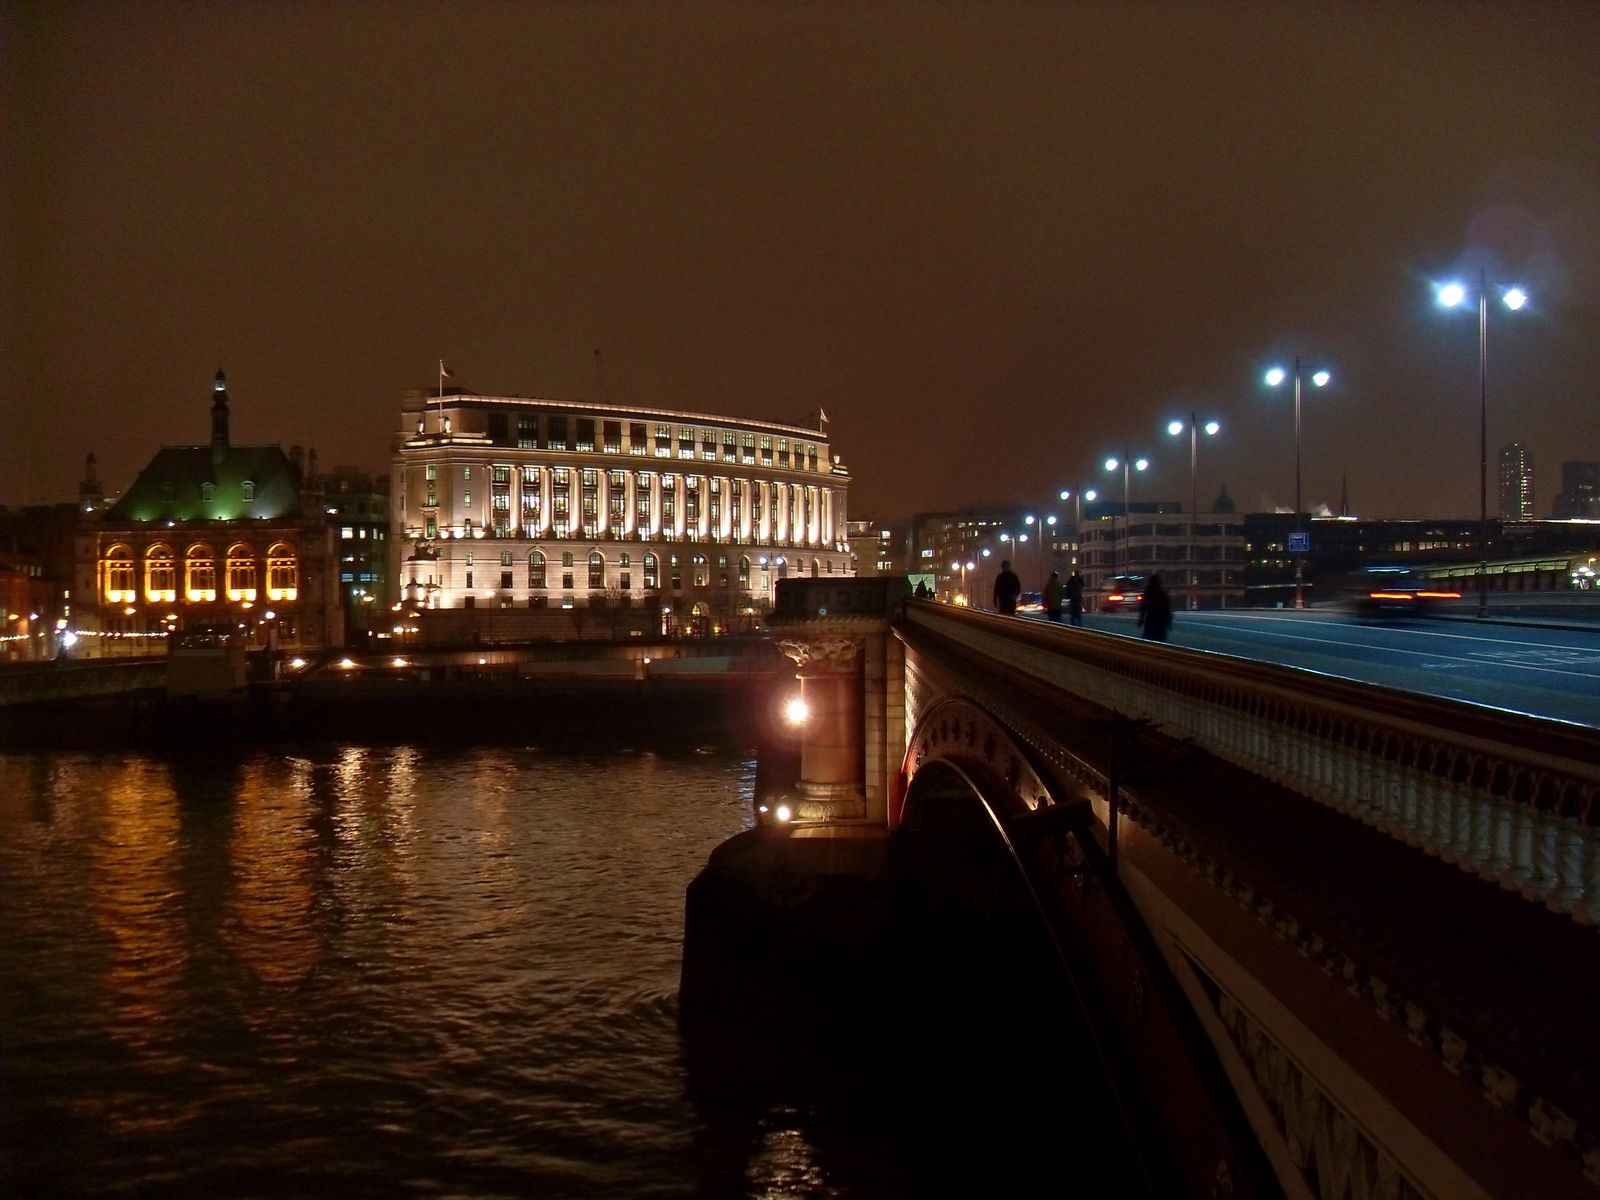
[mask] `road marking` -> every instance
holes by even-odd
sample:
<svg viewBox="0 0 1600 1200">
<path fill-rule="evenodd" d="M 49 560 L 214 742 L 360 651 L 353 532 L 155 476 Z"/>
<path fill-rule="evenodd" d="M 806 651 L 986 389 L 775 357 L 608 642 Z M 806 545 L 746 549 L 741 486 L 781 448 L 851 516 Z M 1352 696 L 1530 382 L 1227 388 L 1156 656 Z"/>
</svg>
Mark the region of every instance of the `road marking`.
<svg viewBox="0 0 1600 1200">
<path fill-rule="evenodd" d="M 1503 661 L 1497 664 L 1485 662 L 1496 655 L 1533 651 L 1542 654 L 1578 654 L 1579 658 L 1563 661 L 1575 666 L 1600 665 L 1600 654 L 1533 641 L 1508 641 L 1490 637 L 1411 628 L 1392 632 L 1422 637 L 1491 644 L 1491 648 L 1453 655 L 1441 649 L 1430 650 L 1372 643 L 1366 647 L 1383 652 L 1436 660 L 1431 669 L 1441 669 L 1443 664 L 1476 665 L 1499 665 L 1520 671 L 1588 679 L 1595 679 L 1595 670 L 1569 670 L 1559 666 L 1545 666 L 1523 661 Z M 1335 647 L 1347 653 L 1356 643 L 1341 639 L 1280 631 L 1276 633 L 1290 641 Z M 1265 622 L 1304 625 L 1304 617 L 1280 617 L 1241 612 L 1234 621 L 1223 621 L 1222 625 L 1232 625 L 1236 634 L 1246 622 Z M 1215 616 L 1197 620 L 1192 616 L 1184 623 L 1203 630 L 1209 628 L 1220 633 Z M 1381 627 L 1360 626 L 1374 631 L 1391 632 Z M 1327 623 L 1337 618 L 1317 617 L 1318 623 Z"/>
</svg>

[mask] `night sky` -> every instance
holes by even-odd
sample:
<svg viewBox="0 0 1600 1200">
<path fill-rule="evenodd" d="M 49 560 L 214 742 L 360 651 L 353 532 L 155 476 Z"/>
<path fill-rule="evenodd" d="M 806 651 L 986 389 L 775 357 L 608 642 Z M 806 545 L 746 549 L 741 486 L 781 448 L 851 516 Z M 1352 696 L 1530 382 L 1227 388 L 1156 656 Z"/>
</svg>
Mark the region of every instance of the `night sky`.
<svg viewBox="0 0 1600 1200">
<path fill-rule="evenodd" d="M 1188 498 L 1188 444 L 1166 436 L 1167 419 L 1192 410 L 1225 423 L 1199 455 L 1203 502 L 1225 485 L 1243 511 L 1289 505 L 1294 495 L 1292 402 L 1259 382 L 1275 354 L 1332 367 L 1335 386 L 1303 398 L 1303 500 L 1372 516 L 1477 516 L 1479 402 L 1476 315 L 1435 306 L 1430 282 L 1462 267 L 1529 288 L 1530 308 L 1489 315 L 1489 448 L 1520 439 L 1534 452 L 1538 516 L 1547 516 L 1562 459 L 1600 459 L 1600 3 L 1578 3 L 425 3 L 52 3 L 2 9 L 0 504 L 69 500 L 91 450 L 107 490 L 124 489 L 160 445 L 206 442 L 211 374 L 228 371 L 235 442 L 314 446 L 321 463 L 385 471 L 402 389 L 434 386 L 440 356 L 471 390 L 808 421 L 821 407 L 853 480 L 850 513 L 884 518 L 978 502 L 1032 503 L 1081 482 L 1107 485 L 1102 459 L 1126 446 L 1154 458 L 1133 499 Z"/>
</svg>

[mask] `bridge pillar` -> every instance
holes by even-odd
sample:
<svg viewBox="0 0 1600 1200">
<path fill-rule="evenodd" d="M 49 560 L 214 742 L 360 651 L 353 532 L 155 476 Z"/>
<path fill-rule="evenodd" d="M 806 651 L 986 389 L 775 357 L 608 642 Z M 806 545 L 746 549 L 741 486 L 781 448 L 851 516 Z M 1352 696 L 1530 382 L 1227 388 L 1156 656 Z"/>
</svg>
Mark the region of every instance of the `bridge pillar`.
<svg viewBox="0 0 1600 1200">
<path fill-rule="evenodd" d="M 811 578 L 782 581 L 777 604 L 768 624 L 781 651 L 795 662 L 807 711 L 800 728 L 800 777 L 795 783 L 800 797 L 796 819 L 801 825 L 886 824 L 891 772 L 898 770 L 904 751 L 905 729 L 903 673 L 889 671 L 891 654 L 898 645 L 890 635 L 890 621 L 900 615 L 907 586 L 903 576 L 833 581 Z"/>
<path fill-rule="evenodd" d="M 822 639 L 807 641 L 784 639 L 779 644 L 784 653 L 797 662 L 802 697 L 807 709 L 801 737 L 801 778 L 796 782 L 800 795 L 798 821 L 828 823 L 866 819 L 866 808 L 861 765 L 863 760 L 862 697 L 859 644 L 849 639 Z"/>
</svg>

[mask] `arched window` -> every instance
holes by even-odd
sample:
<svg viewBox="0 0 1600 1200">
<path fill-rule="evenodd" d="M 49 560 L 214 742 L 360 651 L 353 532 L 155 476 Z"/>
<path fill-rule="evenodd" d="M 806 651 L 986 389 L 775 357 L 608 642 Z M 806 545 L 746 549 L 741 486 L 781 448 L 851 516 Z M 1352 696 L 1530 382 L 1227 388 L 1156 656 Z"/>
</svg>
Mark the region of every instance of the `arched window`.
<svg viewBox="0 0 1600 1200">
<path fill-rule="evenodd" d="M 129 546 L 117 543 L 107 552 L 103 566 L 104 594 L 108 603 L 132 603 L 136 597 L 136 577 L 133 553 Z"/>
<path fill-rule="evenodd" d="M 269 549 L 267 561 L 267 598 L 274 601 L 291 601 L 298 598 L 298 571 L 297 558 L 293 547 L 286 543 L 276 543 Z"/>
<path fill-rule="evenodd" d="M 741 556 L 738 566 L 739 589 L 748 590 L 750 586 L 750 580 L 751 564 L 748 556 Z"/>
<path fill-rule="evenodd" d="M 176 600 L 176 571 L 172 549 L 165 545 L 154 545 L 147 550 L 145 560 L 145 596 L 150 603 L 170 603 Z"/>
<path fill-rule="evenodd" d="M 656 589 L 659 585 L 659 570 L 657 557 L 652 553 L 645 553 L 644 558 L 644 585 L 646 589 Z"/>
<path fill-rule="evenodd" d="M 535 550 L 528 555 L 528 587 L 532 589 L 542 589 L 546 587 L 546 559 L 542 552 Z"/>
<path fill-rule="evenodd" d="M 229 600 L 238 603 L 255 601 L 257 597 L 257 564 L 252 548 L 244 543 L 236 543 L 227 550 L 226 567 L 226 593 Z"/>
<path fill-rule="evenodd" d="M 811 561 L 811 573 L 813 577 L 819 576 L 821 572 L 819 560 L 814 557 Z"/>
<path fill-rule="evenodd" d="M 588 585 L 590 589 L 599 589 L 605 587 L 605 565 L 603 555 L 597 551 L 593 551 L 588 558 Z"/>
<path fill-rule="evenodd" d="M 196 543 L 187 549 L 185 559 L 185 597 L 190 603 L 215 602 L 217 595 L 217 582 L 215 556 L 211 545 Z"/>
</svg>

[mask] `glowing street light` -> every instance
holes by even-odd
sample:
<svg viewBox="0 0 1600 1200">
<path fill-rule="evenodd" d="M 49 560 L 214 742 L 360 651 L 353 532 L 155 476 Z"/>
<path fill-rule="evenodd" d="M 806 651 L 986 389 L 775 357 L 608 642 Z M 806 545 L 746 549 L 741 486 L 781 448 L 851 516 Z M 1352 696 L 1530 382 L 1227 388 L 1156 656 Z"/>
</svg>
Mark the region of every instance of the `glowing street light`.
<svg viewBox="0 0 1600 1200">
<path fill-rule="evenodd" d="M 1057 523 L 1057 517 L 1052 514 L 1047 516 L 1041 515 L 1037 517 L 1032 514 L 1026 514 L 1023 522 L 1028 525 L 1037 527 L 1036 534 L 1039 547 L 1039 572 L 1041 580 L 1041 589 L 1043 585 L 1045 559 L 1045 545 L 1049 536 L 1048 530 L 1053 528 Z"/>
<path fill-rule="evenodd" d="M 1130 520 L 1130 468 L 1142 472 L 1149 468 L 1149 460 L 1143 456 L 1132 460 L 1130 452 L 1125 452 L 1121 458 L 1114 456 L 1108 457 L 1104 464 L 1106 471 L 1113 472 L 1120 468 L 1123 474 L 1124 490 L 1122 556 L 1121 565 L 1123 569 L 1120 573 L 1126 574 L 1128 555 L 1128 541 L 1131 533 Z"/>
<path fill-rule="evenodd" d="M 1477 292 L 1480 400 L 1480 571 L 1478 581 L 1479 603 L 1478 614 L 1480 618 L 1486 615 L 1489 531 L 1487 508 L 1487 404 L 1486 400 L 1488 295 L 1491 287 L 1481 267 L 1476 284 Z M 1452 281 L 1437 288 L 1437 297 L 1440 304 L 1450 308 L 1461 307 L 1469 298 L 1468 285 Z M 1528 295 L 1520 286 L 1494 285 L 1499 290 L 1502 303 L 1512 311 L 1520 310 L 1528 303 Z"/>
<path fill-rule="evenodd" d="M 1188 532 L 1189 597 L 1187 606 L 1192 610 L 1198 608 L 1198 582 L 1195 561 L 1195 529 L 1198 513 L 1197 488 L 1197 435 L 1201 430 L 1208 436 L 1215 436 L 1220 430 L 1220 423 L 1213 419 L 1201 424 L 1193 411 L 1186 422 L 1180 419 L 1170 421 L 1167 428 L 1170 436 L 1178 436 L 1187 429 L 1190 441 L 1191 479 L 1191 505 Z"/>
<path fill-rule="evenodd" d="M 1098 492 L 1092 488 L 1085 489 L 1081 487 L 1075 488 L 1065 488 L 1060 491 L 1059 499 L 1064 502 L 1072 498 L 1076 502 L 1075 521 L 1073 534 L 1075 549 L 1081 552 L 1082 507 L 1085 500 L 1092 502 L 1098 498 Z M 1075 553 L 1073 565 L 1077 565 L 1077 557 Z"/>
<path fill-rule="evenodd" d="M 957 599 L 957 604 L 968 604 L 969 600 L 966 590 L 966 572 L 975 568 L 976 564 L 969 560 L 951 562 L 951 570 L 960 572 L 960 593 Z M 987 549 L 983 553 L 988 554 Z"/>
<path fill-rule="evenodd" d="M 1295 528 L 1290 550 L 1295 562 L 1295 607 L 1301 610 L 1304 606 L 1303 576 L 1304 572 L 1304 555 L 1309 551 L 1301 527 L 1301 406 L 1302 376 L 1308 373 L 1312 383 L 1319 388 L 1326 387 L 1331 380 L 1331 373 L 1323 368 L 1311 368 L 1295 356 L 1290 369 L 1274 366 L 1265 373 L 1265 381 L 1268 386 L 1279 387 L 1292 375 L 1294 406 L 1295 482 Z"/>
</svg>

